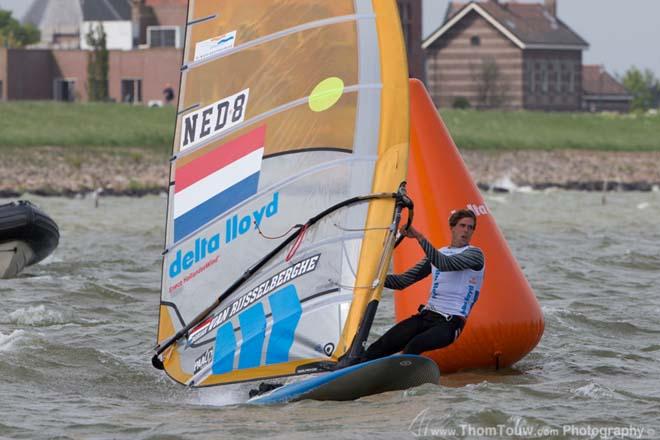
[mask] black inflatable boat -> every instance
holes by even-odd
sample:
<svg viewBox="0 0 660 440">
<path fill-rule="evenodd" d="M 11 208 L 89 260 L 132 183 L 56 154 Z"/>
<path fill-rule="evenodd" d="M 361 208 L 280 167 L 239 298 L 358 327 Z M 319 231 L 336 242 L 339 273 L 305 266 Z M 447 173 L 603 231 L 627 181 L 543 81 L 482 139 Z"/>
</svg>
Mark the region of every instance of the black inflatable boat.
<svg viewBox="0 0 660 440">
<path fill-rule="evenodd" d="M 19 201 L 0 205 L 0 278 L 10 278 L 15 276 L 25 267 L 39 262 L 52 253 L 59 243 L 59 230 L 57 224 L 45 213 L 28 201 Z"/>
</svg>

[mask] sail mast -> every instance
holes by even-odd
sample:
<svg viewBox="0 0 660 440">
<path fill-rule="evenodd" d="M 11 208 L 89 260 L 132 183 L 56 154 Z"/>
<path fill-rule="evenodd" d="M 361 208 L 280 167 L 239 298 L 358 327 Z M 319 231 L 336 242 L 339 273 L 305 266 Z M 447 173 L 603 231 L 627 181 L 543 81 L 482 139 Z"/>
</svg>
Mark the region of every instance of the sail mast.
<svg viewBox="0 0 660 440">
<path fill-rule="evenodd" d="M 376 165 L 372 191 L 377 192 L 398 187 L 405 179 L 407 169 L 409 130 L 407 68 L 406 55 L 396 2 L 374 0 L 374 6 L 379 7 L 376 22 L 380 52 L 381 78 L 383 86 L 381 98 L 381 121 L 378 146 L 379 160 Z M 365 236 L 360 256 L 361 268 L 357 275 L 355 295 L 336 355 L 340 357 L 349 349 L 369 303 L 380 300 L 384 275 L 375 273 L 375 261 L 379 258 L 385 237 L 385 232 L 374 232 Z M 374 202 L 370 206 L 365 228 L 369 230 L 393 212 L 394 201 L 383 201 L 379 203 Z"/>
</svg>

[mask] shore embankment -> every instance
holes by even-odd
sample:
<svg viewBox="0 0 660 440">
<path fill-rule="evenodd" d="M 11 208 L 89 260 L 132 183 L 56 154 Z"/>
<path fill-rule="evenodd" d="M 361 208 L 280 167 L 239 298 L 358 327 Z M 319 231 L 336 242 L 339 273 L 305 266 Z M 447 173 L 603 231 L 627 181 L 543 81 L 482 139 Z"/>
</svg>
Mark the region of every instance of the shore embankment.
<svg viewBox="0 0 660 440">
<path fill-rule="evenodd" d="M 478 150 L 463 150 L 461 153 L 468 169 L 480 188 L 485 189 L 503 190 L 510 189 L 511 184 L 517 187 L 528 186 L 535 189 L 557 188 L 575 190 L 600 191 L 606 190 L 643 191 L 650 191 L 660 186 L 660 152 L 635 152 L 576 150 L 530 150 L 510 151 Z"/>
<path fill-rule="evenodd" d="M 0 196 L 15 197 L 28 193 L 43 195 L 72 195 L 96 191 L 105 194 L 138 195 L 158 193 L 166 190 L 169 171 L 169 154 L 176 115 L 174 107 L 155 108 L 104 103 L 77 104 L 73 105 L 50 102 L 4 102 L 0 107 Z M 539 189 L 552 187 L 582 190 L 651 190 L 660 184 L 660 114 L 554 113 L 523 111 L 485 111 L 441 109 L 440 114 L 461 152 L 474 181 L 483 189 L 504 190 L 521 185 Z"/>
<path fill-rule="evenodd" d="M 18 197 L 27 193 L 45 196 L 72 196 L 96 191 L 105 195 L 121 195 L 138 196 L 166 191 L 169 172 L 168 154 L 148 149 L 123 148 L 101 149 L 97 148 L 83 149 L 64 147 L 17 147 L 4 149 L 0 164 L 0 197 Z"/>
<path fill-rule="evenodd" d="M 166 191 L 169 172 L 169 156 L 164 152 L 151 149 L 116 148 L 24 147 L 5 148 L 0 163 L 0 197 L 18 197 L 27 193 L 46 196 L 72 196 L 96 191 L 104 195 L 119 195 L 138 196 L 148 194 L 156 194 Z M 560 150 L 549 151 L 541 150 L 475 150 L 470 149 L 460 151 L 475 182 L 483 190 L 507 191 L 514 187 L 528 186 L 535 189 L 543 189 L 552 187 L 577 190 L 625 190 L 648 191 L 660 186 L 660 152 L 639 152 Z"/>
</svg>

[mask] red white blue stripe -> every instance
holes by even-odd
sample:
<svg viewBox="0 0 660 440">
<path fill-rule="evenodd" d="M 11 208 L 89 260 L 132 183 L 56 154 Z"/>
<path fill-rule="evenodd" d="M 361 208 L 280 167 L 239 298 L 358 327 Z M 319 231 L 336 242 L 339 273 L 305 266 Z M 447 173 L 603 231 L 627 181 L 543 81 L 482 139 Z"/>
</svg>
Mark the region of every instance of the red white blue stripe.
<svg viewBox="0 0 660 440">
<path fill-rule="evenodd" d="M 222 145 L 184 165 L 176 168 L 174 204 L 174 241 L 177 242 L 253 195 L 257 192 L 265 141 L 265 126 L 261 126 L 242 136 Z"/>
</svg>

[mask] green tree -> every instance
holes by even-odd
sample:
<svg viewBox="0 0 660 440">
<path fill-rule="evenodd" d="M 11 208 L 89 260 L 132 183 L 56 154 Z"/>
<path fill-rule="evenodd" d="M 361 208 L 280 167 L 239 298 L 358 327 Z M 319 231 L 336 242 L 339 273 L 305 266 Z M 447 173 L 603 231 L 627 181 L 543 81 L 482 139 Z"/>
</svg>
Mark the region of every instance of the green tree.
<svg viewBox="0 0 660 440">
<path fill-rule="evenodd" d="M 0 10 L 0 47 L 11 48 L 20 48 L 40 41 L 40 32 L 36 27 L 30 24 L 21 25 L 16 19 L 12 18 L 12 14 L 10 11 Z"/>
<path fill-rule="evenodd" d="M 107 36 L 102 25 L 101 23 L 95 28 L 92 26 L 86 36 L 87 43 L 92 49 L 88 55 L 88 89 L 90 101 L 104 101 L 108 99 L 108 82 L 109 60 L 109 53 L 107 47 Z"/>
<path fill-rule="evenodd" d="M 650 69 L 645 69 L 643 72 L 639 69 L 633 66 L 624 74 L 622 81 L 627 90 L 632 94 L 633 98 L 631 106 L 631 110 L 647 110 L 655 105 L 656 92 L 660 87 L 660 83 L 653 73 Z"/>
<path fill-rule="evenodd" d="M 481 65 L 470 65 L 472 78 L 476 85 L 478 95 L 477 100 L 477 106 L 480 108 L 497 108 L 503 106 L 507 101 L 507 97 L 510 88 L 508 83 L 504 79 L 499 66 L 493 58 L 482 59 Z"/>
</svg>

